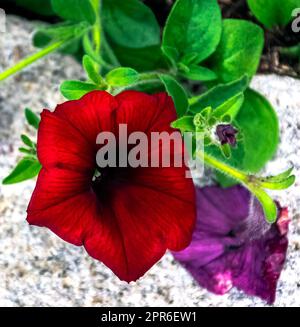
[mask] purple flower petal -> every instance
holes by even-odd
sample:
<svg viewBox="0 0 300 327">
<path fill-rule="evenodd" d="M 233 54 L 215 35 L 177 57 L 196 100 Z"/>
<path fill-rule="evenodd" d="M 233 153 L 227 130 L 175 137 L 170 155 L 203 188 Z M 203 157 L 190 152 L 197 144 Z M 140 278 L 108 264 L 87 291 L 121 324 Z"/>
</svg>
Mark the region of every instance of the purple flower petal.
<svg viewBox="0 0 300 327">
<path fill-rule="evenodd" d="M 258 296 L 270 303 L 274 303 L 277 282 L 284 264 L 288 245 L 287 234 L 289 221 L 287 209 L 280 209 L 276 224 L 270 225 L 266 222 L 261 205 L 246 189 L 240 186 L 236 186 L 226 189 L 214 186 L 202 188 L 197 188 L 197 223 L 190 246 L 184 251 L 173 253 L 174 257 L 190 272 L 200 285 L 217 294 L 223 294 L 227 292 L 234 286 L 248 294 Z"/>
<path fill-rule="evenodd" d="M 227 144 L 229 144 L 234 147 L 235 145 L 236 147 L 236 135 L 238 132 L 232 125 L 228 124 L 221 124 L 216 127 L 216 133 L 222 145 Z"/>
</svg>

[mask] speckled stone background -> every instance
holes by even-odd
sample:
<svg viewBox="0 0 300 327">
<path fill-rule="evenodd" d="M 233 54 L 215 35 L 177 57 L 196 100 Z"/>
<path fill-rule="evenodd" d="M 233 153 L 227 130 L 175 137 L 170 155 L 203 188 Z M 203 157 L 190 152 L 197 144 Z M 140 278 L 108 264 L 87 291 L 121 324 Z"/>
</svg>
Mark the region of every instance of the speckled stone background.
<svg viewBox="0 0 300 327">
<path fill-rule="evenodd" d="M 82 248 L 67 244 L 46 229 L 29 226 L 25 220 L 26 214 L 26 207 L 35 184 L 34 180 L 13 186 L 1 186 L 0 197 L 0 306 L 172 306 L 264 306 L 264 302 L 256 298 L 250 298 L 235 289 L 225 296 L 216 296 L 197 286 L 188 273 L 175 262 L 169 253 L 143 277 L 135 283 L 127 284 L 118 280 L 108 268 L 90 258 Z M 266 95 L 276 109 L 281 120 L 281 144 L 277 155 L 267 168 L 268 173 L 279 172 L 294 163 L 297 180 L 295 185 L 287 191 L 273 193 L 283 205 L 289 206 L 293 220 L 291 225 L 289 250 L 286 265 L 279 282 L 275 306 L 300 306 L 300 199 L 300 81 L 276 76 L 256 76 L 252 84 L 253 88 Z M 37 63 L 17 76 L 0 84 L 0 179 L 6 176 L 19 158 L 17 148 L 22 144 L 18 136 L 23 132 L 31 133 L 26 128 L 22 112 L 27 105 L 38 113 L 43 107 L 54 108 L 56 103 L 64 101 L 57 90 L 62 80 L 70 78 L 76 79 L 83 75 L 81 68 L 73 59 L 54 54 Z M 22 57 L 34 51 L 30 41 L 34 25 L 15 17 L 8 17 L 7 26 L 7 33 L 0 33 L 0 71 L 16 62 Z"/>
</svg>

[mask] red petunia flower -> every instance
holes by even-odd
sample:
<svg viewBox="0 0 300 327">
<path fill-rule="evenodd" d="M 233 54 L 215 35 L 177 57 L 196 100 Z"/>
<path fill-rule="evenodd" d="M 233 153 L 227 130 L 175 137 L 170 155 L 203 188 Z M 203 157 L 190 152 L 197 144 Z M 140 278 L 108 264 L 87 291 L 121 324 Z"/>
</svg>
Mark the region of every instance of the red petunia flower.
<svg viewBox="0 0 300 327">
<path fill-rule="evenodd" d="M 75 101 L 69 101 L 57 106 L 54 112 L 43 110 L 38 135 L 37 153 L 42 166 L 35 189 L 28 207 L 28 222 L 34 225 L 47 227 L 64 240 L 78 246 L 83 245 L 91 256 L 103 262 L 122 280 L 131 281 L 138 279 L 154 264 L 161 258 L 167 249 L 178 251 L 189 245 L 195 222 L 195 210 L 194 187 L 191 179 L 185 178 L 186 167 L 177 168 L 173 166 L 169 168 L 106 168 L 100 171 L 101 175 L 97 179 L 93 178 L 96 167 L 96 154 L 99 148 L 96 142 L 97 135 L 103 131 L 117 132 L 119 124 L 127 124 L 128 134 L 135 131 L 145 132 L 148 136 L 152 132 L 174 132 L 169 124 L 177 118 L 172 100 L 166 94 L 148 95 L 140 92 L 126 91 L 114 97 L 104 91 L 94 91 Z M 158 155 L 162 148 L 151 149 L 149 156 Z M 182 152 L 182 148 L 173 150 Z"/>
</svg>

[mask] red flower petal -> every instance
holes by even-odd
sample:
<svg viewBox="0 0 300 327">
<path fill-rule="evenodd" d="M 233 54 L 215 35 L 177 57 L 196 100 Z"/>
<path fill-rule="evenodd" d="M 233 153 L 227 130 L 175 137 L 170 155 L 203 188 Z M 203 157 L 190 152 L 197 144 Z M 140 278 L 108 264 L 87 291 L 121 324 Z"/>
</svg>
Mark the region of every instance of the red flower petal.
<svg viewBox="0 0 300 327">
<path fill-rule="evenodd" d="M 194 186 L 191 179 L 185 178 L 186 167 L 176 168 L 126 168 L 125 178 L 117 182 L 108 180 L 99 191 L 92 188 L 92 176 L 94 172 L 96 152 L 95 142 L 97 134 L 102 131 L 117 132 L 118 124 L 128 124 L 128 133 L 135 131 L 149 132 L 154 131 L 173 131 L 169 124 L 176 118 L 174 106 L 169 97 L 164 94 L 153 96 L 131 91 L 126 92 L 114 98 L 106 93 L 94 91 L 77 101 L 70 101 L 57 107 L 54 113 L 43 112 L 38 138 L 38 154 L 44 168 L 40 173 L 35 190 L 28 208 L 28 221 L 32 224 L 48 227 L 59 236 L 65 240 L 76 245 L 84 245 L 90 255 L 106 264 L 121 279 L 128 281 L 135 280 L 144 274 L 168 249 L 179 250 L 187 246 L 190 242 L 195 221 Z M 160 155 L 161 148 L 152 150 L 151 155 Z M 182 152 L 182 146 L 171 153 Z"/>
<path fill-rule="evenodd" d="M 103 206 L 104 211 L 111 209 L 103 230 L 110 232 L 110 236 L 103 237 L 102 233 L 96 233 L 86 239 L 85 246 L 90 255 L 105 263 L 120 279 L 128 281 L 136 280 L 141 276 L 157 261 L 163 256 L 167 248 L 176 249 L 181 249 L 187 247 L 190 241 L 194 222 L 188 218 L 194 214 L 194 206 L 181 200 L 149 188 L 126 185 L 116 189 L 110 197 L 110 202 Z M 104 246 L 101 245 L 105 239 Z"/>
<path fill-rule="evenodd" d="M 126 91 L 116 96 L 116 99 L 119 103 L 119 107 L 116 113 L 116 120 L 118 124 L 127 124 L 128 128 L 128 134 L 135 131 L 142 131 L 148 134 L 152 131 L 160 132 L 161 131 L 167 131 L 171 132 L 174 131 L 170 126 L 171 122 L 176 119 L 176 112 L 174 108 L 174 105 L 170 97 L 165 93 L 157 94 L 153 96 L 143 93 L 135 91 Z"/>
<path fill-rule="evenodd" d="M 94 161 L 92 158 L 93 149 L 89 143 L 82 137 L 78 130 L 63 120 L 47 110 L 44 110 L 41 115 L 41 120 L 38 135 L 38 140 L 42 140 L 42 142 L 38 142 L 37 147 L 38 157 L 43 167 L 58 167 L 79 170 L 93 169 L 94 165 Z"/>
<path fill-rule="evenodd" d="M 93 200 L 93 194 L 90 189 L 90 184 L 87 175 L 75 171 L 57 168 L 47 169 L 43 167 L 39 174 L 36 186 L 27 210 L 28 214 L 27 220 L 31 224 L 48 227 L 59 236 L 65 240 L 76 245 L 82 245 L 82 241 L 86 232 L 86 227 L 89 226 L 89 209 Z"/>
<path fill-rule="evenodd" d="M 117 108 L 118 103 L 112 95 L 104 91 L 92 91 L 84 96 L 79 100 L 68 101 L 62 104 L 57 106 L 54 113 L 76 128 L 84 138 L 88 140 L 91 145 L 95 147 L 97 134 L 104 131 L 110 131 L 114 132 L 115 124 L 115 117 L 114 112 Z"/>
</svg>

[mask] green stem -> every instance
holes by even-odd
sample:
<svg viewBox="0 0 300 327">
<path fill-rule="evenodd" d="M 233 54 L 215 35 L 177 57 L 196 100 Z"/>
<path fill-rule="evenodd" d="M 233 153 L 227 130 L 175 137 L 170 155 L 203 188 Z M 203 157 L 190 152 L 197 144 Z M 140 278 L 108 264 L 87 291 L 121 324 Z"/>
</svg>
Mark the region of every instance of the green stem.
<svg viewBox="0 0 300 327">
<path fill-rule="evenodd" d="M 262 205 L 266 218 L 268 222 L 272 223 L 276 221 L 277 213 L 277 209 L 276 205 L 272 199 L 265 191 L 255 184 L 255 179 L 243 172 L 224 163 L 209 155 L 202 151 L 198 151 L 197 155 L 204 163 L 221 172 L 231 177 L 239 182 L 245 186 L 249 191 L 255 195 Z"/>
<path fill-rule="evenodd" d="M 64 39 L 51 44 L 48 46 L 39 51 L 32 55 L 22 60 L 12 67 L 0 73 L 0 81 L 1 81 L 20 71 L 34 62 L 44 57 L 50 53 L 53 52 L 59 48 L 66 43 L 69 39 Z"/>
<path fill-rule="evenodd" d="M 101 20 L 100 16 L 101 4 L 101 0 L 91 0 L 92 5 L 93 5 L 96 16 L 96 20 L 94 25 L 93 28 L 93 38 L 95 46 L 95 50 L 98 55 L 100 53 L 101 45 Z"/>
<path fill-rule="evenodd" d="M 188 99 L 189 104 L 190 106 L 198 102 L 202 95 L 197 95 L 199 96 L 195 96 Z"/>
<path fill-rule="evenodd" d="M 224 163 L 218 160 L 204 152 L 198 150 L 197 155 L 203 162 L 212 167 L 223 173 L 244 184 L 244 185 L 248 185 L 249 179 L 248 175 L 243 172 Z"/>
</svg>

